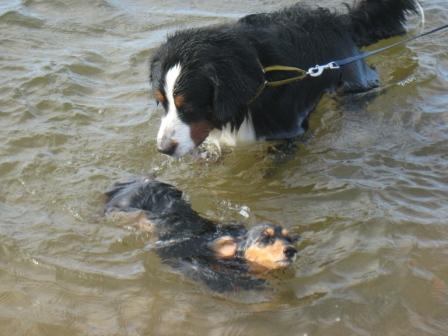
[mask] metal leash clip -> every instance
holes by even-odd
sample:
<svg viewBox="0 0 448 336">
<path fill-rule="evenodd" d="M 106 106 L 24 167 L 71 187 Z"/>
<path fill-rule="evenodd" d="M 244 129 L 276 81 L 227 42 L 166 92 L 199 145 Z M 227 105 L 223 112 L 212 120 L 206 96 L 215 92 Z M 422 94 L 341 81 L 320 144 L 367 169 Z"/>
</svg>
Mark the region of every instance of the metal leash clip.
<svg viewBox="0 0 448 336">
<path fill-rule="evenodd" d="M 318 77 L 322 75 L 325 69 L 326 70 L 328 69 L 333 70 L 338 69 L 341 67 L 335 62 L 331 62 L 325 65 L 317 65 L 308 69 L 307 74 L 312 77 Z"/>
</svg>

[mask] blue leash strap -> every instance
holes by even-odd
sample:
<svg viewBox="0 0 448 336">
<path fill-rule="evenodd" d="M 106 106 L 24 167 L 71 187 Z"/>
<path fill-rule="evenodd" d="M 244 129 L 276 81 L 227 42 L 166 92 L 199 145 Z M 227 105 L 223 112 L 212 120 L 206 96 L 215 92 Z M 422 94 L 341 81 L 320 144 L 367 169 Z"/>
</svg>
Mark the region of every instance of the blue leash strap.
<svg viewBox="0 0 448 336">
<path fill-rule="evenodd" d="M 328 69 L 334 70 L 346 65 L 350 64 L 377 54 L 400 45 L 407 43 L 420 38 L 443 30 L 448 28 L 448 24 L 434 29 L 411 37 L 378 49 L 372 51 L 361 53 L 357 55 L 349 57 L 344 59 L 333 61 L 325 65 L 317 65 L 308 69 L 307 74 L 312 77 L 316 77 L 321 76 L 324 71 Z"/>
</svg>

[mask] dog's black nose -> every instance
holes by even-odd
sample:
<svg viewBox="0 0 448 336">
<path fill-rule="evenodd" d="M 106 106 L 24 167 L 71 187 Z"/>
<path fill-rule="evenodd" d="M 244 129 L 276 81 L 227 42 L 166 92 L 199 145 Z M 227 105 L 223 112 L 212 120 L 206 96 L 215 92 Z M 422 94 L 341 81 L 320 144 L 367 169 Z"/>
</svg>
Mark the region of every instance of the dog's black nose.
<svg viewBox="0 0 448 336">
<path fill-rule="evenodd" d="M 172 156 L 175 152 L 179 143 L 172 141 L 162 146 L 158 146 L 158 151 L 164 154 Z"/>
<path fill-rule="evenodd" d="M 289 246 L 284 249 L 284 253 L 287 258 L 293 258 L 297 252 L 297 250 L 293 247 Z"/>
</svg>

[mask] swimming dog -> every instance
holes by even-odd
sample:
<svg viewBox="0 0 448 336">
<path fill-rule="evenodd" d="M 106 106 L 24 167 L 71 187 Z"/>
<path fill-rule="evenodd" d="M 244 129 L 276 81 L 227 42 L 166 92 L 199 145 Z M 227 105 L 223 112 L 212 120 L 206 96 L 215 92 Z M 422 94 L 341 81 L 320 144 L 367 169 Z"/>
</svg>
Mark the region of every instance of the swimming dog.
<svg viewBox="0 0 448 336">
<path fill-rule="evenodd" d="M 249 229 L 238 223 L 223 224 L 214 222 L 199 215 L 182 196 L 182 192 L 171 185 L 148 178 L 117 184 L 107 193 L 106 215 L 117 212 L 133 214 L 140 227 L 152 232 L 157 238 L 157 242 L 152 246 L 163 261 L 192 279 L 201 281 L 213 290 L 221 292 L 243 289 L 258 289 L 264 287 L 265 281 L 260 275 L 269 271 L 287 268 L 295 259 L 297 251 L 294 245 L 298 237 L 290 234 L 288 230 L 278 225 L 268 224 L 259 224 Z"/>
</svg>

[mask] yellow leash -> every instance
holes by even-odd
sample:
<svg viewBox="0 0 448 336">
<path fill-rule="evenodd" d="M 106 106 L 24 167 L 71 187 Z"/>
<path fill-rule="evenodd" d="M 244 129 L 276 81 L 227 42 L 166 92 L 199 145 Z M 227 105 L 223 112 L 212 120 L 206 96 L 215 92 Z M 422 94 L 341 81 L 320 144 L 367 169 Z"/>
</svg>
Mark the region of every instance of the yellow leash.
<svg viewBox="0 0 448 336">
<path fill-rule="evenodd" d="M 307 77 L 308 76 L 308 72 L 302 69 L 294 67 L 278 65 L 271 65 L 273 66 L 268 66 L 264 68 L 263 69 L 264 73 L 272 72 L 277 71 L 293 72 L 297 73 L 297 76 L 291 77 L 286 79 L 275 81 L 266 81 L 264 86 L 273 87 L 277 87 L 288 84 L 295 81 L 301 80 Z"/>
<path fill-rule="evenodd" d="M 265 75 L 269 72 L 281 71 L 288 72 L 294 72 L 298 75 L 288 78 L 281 80 L 273 81 L 269 81 L 265 80 L 260 86 L 257 91 L 255 95 L 249 102 L 250 105 L 253 102 L 259 97 L 266 87 L 278 87 L 289 84 L 296 81 L 302 80 L 308 76 L 310 73 L 300 68 L 287 66 L 277 65 L 271 65 L 273 66 L 262 67 L 263 72 Z"/>
<path fill-rule="evenodd" d="M 287 72 L 295 72 L 297 76 L 275 81 L 269 81 L 265 80 L 260 86 L 255 96 L 250 100 L 249 104 L 255 101 L 261 94 L 266 87 L 278 87 L 289 84 L 293 82 L 302 80 L 309 76 L 312 77 L 318 77 L 322 75 L 325 70 L 336 70 L 343 66 L 347 65 L 372 56 L 392 48 L 440 31 L 448 28 L 448 24 L 447 24 L 431 30 L 402 40 L 384 47 L 371 51 L 358 54 L 344 59 L 333 61 L 324 65 L 317 65 L 308 69 L 307 71 L 300 68 L 280 65 L 275 65 L 264 67 L 262 69 L 264 73 L 280 71 Z"/>
</svg>

